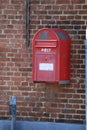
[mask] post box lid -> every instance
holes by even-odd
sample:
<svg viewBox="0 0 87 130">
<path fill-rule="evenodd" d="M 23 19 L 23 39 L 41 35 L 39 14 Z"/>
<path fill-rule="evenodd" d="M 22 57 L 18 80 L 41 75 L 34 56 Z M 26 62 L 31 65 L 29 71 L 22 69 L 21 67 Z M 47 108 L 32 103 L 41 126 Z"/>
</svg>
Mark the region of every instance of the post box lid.
<svg viewBox="0 0 87 130">
<path fill-rule="evenodd" d="M 35 34 L 33 38 L 33 42 L 35 40 L 44 40 L 42 41 L 47 40 L 53 40 L 51 41 L 55 40 L 60 41 L 60 40 L 65 41 L 66 40 L 70 40 L 70 38 L 67 32 L 62 29 L 58 29 L 60 28 L 56 29 L 47 28 L 43 28 L 39 30 L 35 33 Z"/>
</svg>

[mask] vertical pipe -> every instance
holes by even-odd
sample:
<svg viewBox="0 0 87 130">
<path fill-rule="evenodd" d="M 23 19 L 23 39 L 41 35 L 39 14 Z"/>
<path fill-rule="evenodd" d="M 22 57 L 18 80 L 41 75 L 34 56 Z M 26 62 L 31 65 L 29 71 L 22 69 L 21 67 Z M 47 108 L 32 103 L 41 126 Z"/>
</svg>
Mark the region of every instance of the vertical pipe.
<svg viewBox="0 0 87 130">
<path fill-rule="evenodd" d="M 29 32 L 30 34 L 29 29 L 30 19 L 29 15 L 30 17 L 30 4 L 29 0 L 26 0 L 26 45 L 29 46 L 30 42 L 30 41 L 29 37 L 30 39 L 29 35 L 30 37 Z"/>
<path fill-rule="evenodd" d="M 87 130 L 87 40 L 85 40 L 85 104 L 86 116 L 86 130 Z"/>
<path fill-rule="evenodd" d="M 10 100 L 10 109 L 11 121 L 11 130 L 16 130 L 16 96 L 12 96 Z"/>
<path fill-rule="evenodd" d="M 16 130 L 16 117 L 12 117 L 11 124 L 11 130 Z"/>
</svg>

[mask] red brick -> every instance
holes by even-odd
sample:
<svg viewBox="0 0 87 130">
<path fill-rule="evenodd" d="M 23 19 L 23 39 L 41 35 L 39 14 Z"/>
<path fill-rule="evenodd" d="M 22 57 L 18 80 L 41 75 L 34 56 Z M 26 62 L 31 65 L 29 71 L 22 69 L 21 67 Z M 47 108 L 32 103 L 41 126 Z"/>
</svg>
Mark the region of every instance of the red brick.
<svg viewBox="0 0 87 130">
<path fill-rule="evenodd" d="M 0 4 L 9 4 L 9 0 L 0 0 Z"/>
<path fill-rule="evenodd" d="M 85 56 L 85 49 L 84 44 L 86 24 L 86 5 L 84 0 L 54 0 L 49 1 L 45 0 L 31 0 L 30 9 L 30 23 L 29 27 L 30 31 L 30 45 L 28 48 L 25 44 L 26 40 L 26 6 L 24 0 L 1 0 L 0 9 L 0 91 L 0 117 L 4 116 L 9 117 L 8 107 L 8 103 L 7 103 L 12 95 L 17 95 L 17 116 L 20 118 L 27 118 L 35 120 L 35 119 L 39 120 L 48 121 L 58 121 L 57 118 L 63 121 L 68 119 L 73 121 L 77 120 L 85 122 L 85 106 L 84 102 L 85 98 L 85 93 L 84 89 L 85 85 L 84 83 L 85 75 L 85 66 L 84 62 Z M 34 84 L 32 80 L 32 39 L 37 30 L 43 27 L 55 27 L 65 29 L 69 34 L 71 38 L 71 73 L 70 71 L 71 76 L 70 85 L 62 85 L 47 83 L 38 84 Z M 4 104 L 3 99 L 7 101 Z M 79 81 L 78 83 L 78 79 L 80 79 Z M 3 111 L 4 108 L 4 113 Z"/>
<path fill-rule="evenodd" d="M 64 0 L 66 1 L 60 0 L 56 0 L 56 4 L 69 4 L 70 2 L 70 0 Z"/>
<path fill-rule="evenodd" d="M 15 0 L 17 1 L 13 0 L 12 1 L 11 0 L 12 4 L 24 4 L 26 2 L 23 0 Z"/>
</svg>

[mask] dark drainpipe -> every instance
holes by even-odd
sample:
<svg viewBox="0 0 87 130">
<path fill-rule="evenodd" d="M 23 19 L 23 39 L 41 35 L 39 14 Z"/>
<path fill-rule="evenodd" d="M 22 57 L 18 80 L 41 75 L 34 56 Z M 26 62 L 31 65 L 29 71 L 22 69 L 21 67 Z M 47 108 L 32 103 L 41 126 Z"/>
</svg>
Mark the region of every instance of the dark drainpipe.
<svg viewBox="0 0 87 130">
<path fill-rule="evenodd" d="M 26 0 L 26 46 L 28 46 L 29 48 L 30 42 L 30 34 L 28 33 L 30 33 L 29 29 L 30 31 L 30 25 L 29 27 L 30 21 L 30 4 L 29 0 Z"/>
</svg>

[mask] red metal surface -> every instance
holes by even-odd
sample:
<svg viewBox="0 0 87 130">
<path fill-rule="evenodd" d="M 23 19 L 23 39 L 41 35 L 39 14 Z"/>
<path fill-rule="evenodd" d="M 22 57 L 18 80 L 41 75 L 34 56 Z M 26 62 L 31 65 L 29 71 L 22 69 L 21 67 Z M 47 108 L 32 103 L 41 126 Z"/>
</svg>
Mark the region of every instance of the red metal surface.
<svg viewBox="0 0 87 130">
<path fill-rule="evenodd" d="M 43 28 L 36 32 L 36 34 L 35 34 L 32 42 L 33 52 L 32 72 L 33 74 L 33 81 L 38 82 L 56 82 L 69 81 L 70 79 L 70 38 L 67 33 L 63 30 L 59 29 L 53 29 Z"/>
</svg>

